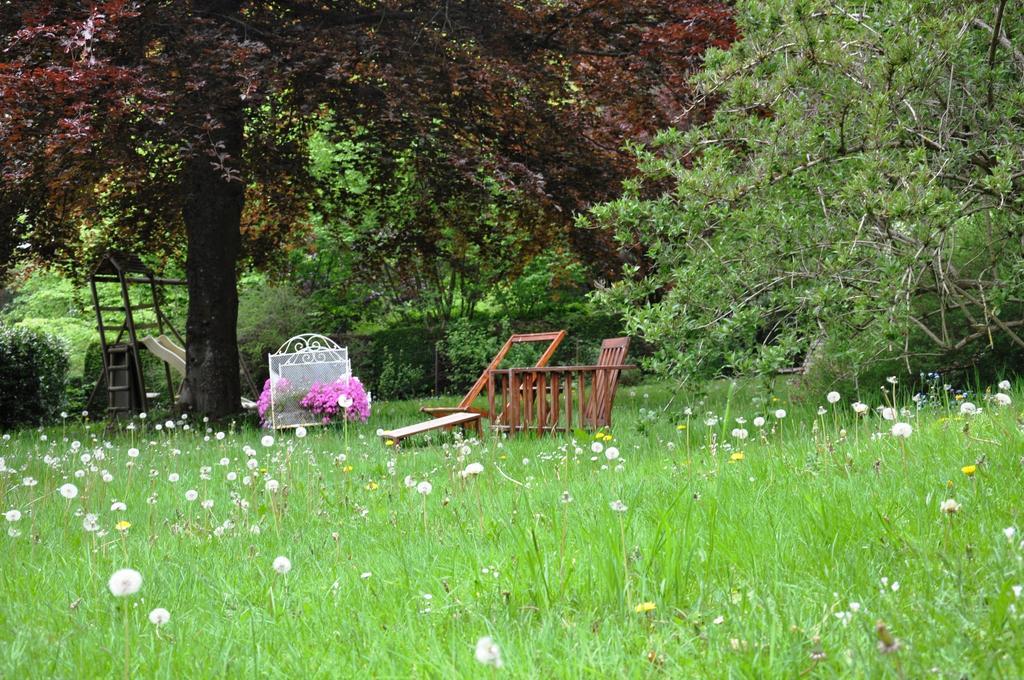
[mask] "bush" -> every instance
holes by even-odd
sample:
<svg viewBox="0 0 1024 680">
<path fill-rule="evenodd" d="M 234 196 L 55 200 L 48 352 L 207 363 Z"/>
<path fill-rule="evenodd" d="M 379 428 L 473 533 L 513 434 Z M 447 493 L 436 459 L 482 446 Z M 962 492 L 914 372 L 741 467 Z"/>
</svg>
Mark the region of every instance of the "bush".
<svg viewBox="0 0 1024 680">
<path fill-rule="evenodd" d="M 494 332 L 493 323 L 484 323 L 463 319 L 457 319 L 450 324 L 441 346 L 445 361 L 447 379 L 451 390 L 458 392 L 466 391 L 478 378 L 481 372 L 490 362 L 504 341 Z"/>
<path fill-rule="evenodd" d="M 267 354 L 275 351 L 288 339 L 299 334 L 310 332 L 305 300 L 289 286 L 253 285 L 240 293 L 237 333 L 240 355 L 258 386 L 268 375 Z"/>
<path fill-rule="evenodd" d="M 40 424 L 56 416 L 64 405 L 65 391 L 69 368 L 69 355 L 67 343 L 58 337 L 23 327 L 0 325 L 0 373 L 3 377 L 3 384 L 0 390 L 0 426 L 6 427 Z"/>
<path fill-rule="evenodd" d="M 377 383 L 377 389 L 381 398 L 386 400 L 405 399 L 420 395 L 422 385 L 424 381 L 424 372 L 422 367 L 405 361 L 401 352 L 395 357 L 389 351 L 385 356 Z"/>
</svg>

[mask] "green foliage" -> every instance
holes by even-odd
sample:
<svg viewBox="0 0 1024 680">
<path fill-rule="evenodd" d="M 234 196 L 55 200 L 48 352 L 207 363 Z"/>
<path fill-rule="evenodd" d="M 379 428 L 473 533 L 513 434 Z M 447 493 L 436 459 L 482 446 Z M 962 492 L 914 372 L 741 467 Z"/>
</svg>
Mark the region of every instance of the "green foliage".
<svg viewBox="0 0 1024 680">
<path fill-rule="evenodd" d="M 537 203 L 520 192 L 512 190 L 486 171 L 455 171 L 428 139 L 387 153 L 379 136 L 366 129 L 352 131 L 325 124 L 310 138 L 311 174 L 320 183 L 319 198 L 312 216 L 313 237 L 305 253 L 293 257 L 297 275 L 309 288 L 318 309 L 348 312 L 344 321 L 372 318 L 406 322 L 418 318 L 439 326 L 458 316 L 472 316 L 478 303 L 499 285 L 516 278 L 531 258 L 564 232 Z"/>
<path fill-rule="evenodd" d="M 71 376 L 81 376 L 87 347 L 96 337 L 95 321 L 87 291 L 74 285 L 70 280 L 55 272 L 37 269 L 31 270 L 25 269 L 17 273 L 17 283 L 11 290 L 11 299 L 0 312 L 0 319 L 8 323 L 59 336 L 68 342 Z"/>
<path fill-rule="evenodd" d="M 545 251 L 531 260 L 520 275 L 512 280 L 499 283 L 496 287 L 493 297 L 508 318 L 517 319 L 531 319 L 564 312 L 570 305 L 582 306 L 585 295 L 586 274 L 583 265 L 567 251 L 553 248 Z"/>
<path fill-rule="evenodd" d="M 267 354 L 275 351 L 289 338 L 302 333 L 323 331 L 310 329 L 305 300 L 290 286 L 282 284 L 269 284 L 260 277 L 250 277 L 242 288 L 239 296 L 238 339 L 240 355 L 259 387 L 267 376 L 268 369 L 266 358 Z"/>
<path fill-rule="evenodd" d="M 404 399 L 420 394 L 424 380 L 424 373 L 421 367 L 406 361 L 401 351 L 396 356 L 385 350 L 379 375 L 376 381 L 377 392 L 382 399 Z"/>
<path fill-rule="evenodd" d="M 434 329 L 421 325 L 405 325 L 388 327 L 365 333 L 352 333 L 335 336 L 335 340 L 348 349 L 353 372 L 376 397 L 389 398 L 386 394 L 401 394 L 407 396 L 421 396 L 435 393 L 435 346 L 440 338 Z"/>
<path fill-rule="evenodd" d="M 623 246 L 645 245 L 648 259 L 625 269 L 625 279 L 597 296 L 611 309 L 624 313 L 628 329 L 654 344 L 649 367 L 668 376 L 701 377 L 750 371 L 764 373 L 801 362 L 810 369 L 823 356 L 845 376 L 896 359 L 939 367 L 963 365 L 991 355 L 992 346 L 1024 350 L 1024 273 L 1021 225 L 1024 221 L 1024 124 L 1020 83 L 1024 60 L 993 37 L 995 4 L 893 0 L 850 6 L 819 0 L 799 2 L 738 2 L 736 15 L 744 38 L 727 52 L 710 52 L 700 81 L 705 99 L 719 102 L 711 120 L 686 132 L 667 131 L 638 153 L 641 172 L 619 200 L 597 207 L 586 221 L 614 227 Z M 1007 11 L 1000 30 L 1011 37 L 1024 31 L 1024 15 Z"/>
<path fill-rule="evenodd" d="M 67 343 L 62 339 L 52 335 L 17 326 L 13 327 L 0 323 L 0 373 L 3 377 L 3 385 L 0 391 L 0 426 L 7 428 L 19 425 L 43 423 L 57 415 L 64 403 L 69 364 Z"/>
<path fill-rule="evenodd" d="M 441 348 L 445 358 L 446 376 L 451 390 L 457 393 L 466 391 L 478 378 L 483 370 L 490 362 L 506 339 L 495 333 L 494 325 L 490 320 L 472 321 L 468 319 L 458 319 L 449 324 Z"/>
</svg>

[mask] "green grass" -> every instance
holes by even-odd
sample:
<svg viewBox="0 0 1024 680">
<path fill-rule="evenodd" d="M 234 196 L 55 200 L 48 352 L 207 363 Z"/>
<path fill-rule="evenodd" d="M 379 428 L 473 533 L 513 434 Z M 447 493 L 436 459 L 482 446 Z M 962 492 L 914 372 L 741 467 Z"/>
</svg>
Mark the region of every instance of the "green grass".
<svg viewBox="0 0 1024 680">
<path fill-rule="evenodd" d="M 374 429 L 412 421 L 416 403 L 380 403 L 368 424 L 349 427 L 347 459 L 342 429 L 313 430 L 303 439 L 281 432 L 271 448 L 260 445 L 261 432 L 245 429 L 204 443 L 202 428 L 105 434 L 101 425 L 76 425 L 15 433 L 0 443 L 0 510 L 19 509 L 21 521 L 0 523 L 0 677 L 96 677 L 124 675 L 127 640 L 129 673 L 137 677 L 539 677 L 1020 677 L 1024 672 L 1024 621 L 1012 587 L 1024 583 L 1022 533 L 1008 541 L 1006 527 L 1024 528 L 1019 400 L 1002 409 L 975 396 L 984 413 L 965 418 L 953 404 L 928 407 L 909 420 L 915 429 L 904 450 L 877 414 L 855 421 L 847 398 L 822 417 L 814 413 L 824 397 L 794 393 L 777 402 L 760 399 L 753 386 L 697 404 L 663 384 L 622 388 L 611 433 L 622 459 L 610 463 L 582 439 L 578 448 L 566 437 L 490 439 L 463 447 L 451 439 L 396 451 L 379 444 Z M 140 592 L 121 601 L 110 594 L 106 580 L 119 567 L 136 568 L 145 578 Z M 501 647 L 504 669 L 488 668 L 473 659 L 477 639 L 488 634 Z M 879 652 L 878 620 L 901 641 L 894 653 Z M 244 487 L 246 445 L 254 447 L 260 479 Z M 146 619 L 153 607 L 168 608 L 172 620 L 159 630 Z M 763 435 L 750 421 L 778 408 L 789 411 L 782 422 L 769 415 Z M 481 476 L 464 480 L 456 473 L 474 460 L 485 466 Z M 405 486 L 405 476 L 434 485 L 426 498 Z M 735 417 L 747 418 L 748 441 L 731 438 Z M 96 512 L 102 534 L 84 531 L 82 512 Z M 270 565 L 279 554 L 292 560 L 292 572 L 277 575 Z M 79 457 L 98 448 L 106 454 L 93 471 Z M 71 502 L 56 493 L 68 481 L 81 491 Z M 939 511 L 947 497 L 962 504 L 956 515 Z M 142 451 L 131 471 L 126 467 L 133 442 Z M 281 482 L 276 495 L 264 490 L 267 477 Z M 703 423 L 707 410 L 722 418 L 712 428 Z M 233 492 L 250 504 L 245 511 L 231 501 Z M 968 478 L 960 467 L 978 462 L 977 472 Z M 122 518 L 132 525 L 123 535 L 114 526 Z M 644 601 L 657 607 L 646 614 L 634 610 Z M 629 508 L 620 514 L 609 506 L 618 499 Z M 114 500 L 126 502 L 127 511 L 111 511 Z M 199 491 L 197 502 L 184 500 L 188 489 Z M 235 527 L 215 535 L 228 519 Z"/>
</svg>

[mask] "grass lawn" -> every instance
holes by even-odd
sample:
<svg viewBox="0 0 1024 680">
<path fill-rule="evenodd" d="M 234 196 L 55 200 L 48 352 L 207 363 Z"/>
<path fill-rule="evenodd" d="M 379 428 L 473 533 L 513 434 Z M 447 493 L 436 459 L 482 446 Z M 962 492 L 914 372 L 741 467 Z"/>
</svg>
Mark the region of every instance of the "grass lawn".
<svg viewBox="0 0 1024 680">
<path fill-rule="evenodd" d="M 968 396 L 983 412 L 969 416 L 943 391 L 921 408 L 893 387 L 912 435 L 899 439 L 876 410 L 857 418 L 846 395 L 834 406 L 823 395 L 791 394 L 775 401 L 752 386 L 714 392 L 703 404 L 662 384 L 621 388 L 610 439 L 555 437 L 407 443 L 403 451 L 384 447 L 373 434 L 377 428 L 414 422 L 416 403 L 380 403 L 368 424 L 279 434 L 268 447 L 252 428 L 218 434 L 190 421 L 157 431 L 151 419 L 116 435 L 83 423 L 10 433 L 0 443 L 0 551 L 0 678 L 118 676 L 157 677 L 738 677 L 1020 677 L 1024 675 L 1023 448 L 1018 394 L 1004 407 L 984 395 Z M 142 574 L 141 590 L 119 599 L 107 587 L 112 573 L 127 566 Z M 500 650 L 501 669 L 475 659 L 477 641 L 488 635 Z M 171 615 L 163 627 L 149 623 L 149 613 L 159 606 Z M 281 555 L 292 567 L 282 575 L 272 566 Z M 470 463 L 483 464 L 479 475 L 460 476 Z M 409 485 L 423 480 L 433 487 L 427 496 Z M 74 498 L 61 495 L 65 484 L 74 484 Z"/>
</svg>

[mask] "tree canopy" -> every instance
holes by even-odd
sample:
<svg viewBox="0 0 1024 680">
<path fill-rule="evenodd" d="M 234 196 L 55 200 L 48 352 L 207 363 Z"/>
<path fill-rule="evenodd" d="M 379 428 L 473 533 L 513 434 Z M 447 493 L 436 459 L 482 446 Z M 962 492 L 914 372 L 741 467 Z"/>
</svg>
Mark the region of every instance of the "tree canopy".
<svg viewBox="0 0 1024 680">
<path fill-rule="evenodd" d="M 235 411 L 238 401 L 235 280 L 240 260 L 259 264 L 302 227 L 318 194 L 308 157 L 309 135 L 326 120 L 346 131 L 371 130 L 382 152 L 378 168 L 400 174 L 402 155 L 415 148 L 431 149 L 429 172 L 436 187 L 463 187 L 484 177 L 533 197 L 550 220 L 563 219 L 593 201 L 612 197 L 633 163 L 620 149 L 623 141 L 681 121 L 694 105 L 686 80 L 709 45 L 726 46 L 736 35 L 725 3 L 657 0 L 602 2 L 580 0 L 524 5 L 507 2 L 354 2 L 206 0 L 122 1 L 29 0 L 3 3 L 0 25 L 4 48 L 0 69 L 0 218 L 7 227 L 0 241 L 0 271 L 26 256 L 75 267 L 82 255 L 113 244 L 169 259 L 184 248 L 189 282 L 188 382 L 193 408 L 216 416 Z"/>
<path fill-rule="evenodd" d="M 603 292 L 603 299 L 626 314 L 631 328 L 659 348 L 653 366 L 681 376 L 705 376 L 748 370 L 766 371 L 826 357 L 858 370 L 873 361 L 902 357 L 909 367 L 960 365 L 1001 343 L 1024 348 L 1024 220 L 1024 121 L 1022 117 L 1024 58 L 1012 38 L 1024 31 L 1024 20 L 1003 1 L 990 3 L 887 0 L 864 2 L 737 2 L 737 20 L 744 39 L 729 51 L 710 53 L 699 80 L 702 97 L 721 102 L 710 120 L 686 132 L 668 130 L 638 152 L 642 175 L 629 183 L 625 196 L 593 211 L 591 222 L 615 226 L 620 245 L 645 254 L 626 270 L 626 279 Z"/>
</svg>

